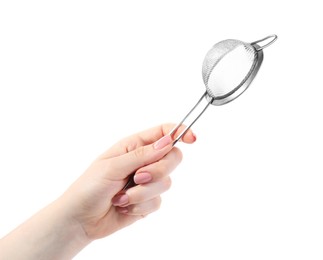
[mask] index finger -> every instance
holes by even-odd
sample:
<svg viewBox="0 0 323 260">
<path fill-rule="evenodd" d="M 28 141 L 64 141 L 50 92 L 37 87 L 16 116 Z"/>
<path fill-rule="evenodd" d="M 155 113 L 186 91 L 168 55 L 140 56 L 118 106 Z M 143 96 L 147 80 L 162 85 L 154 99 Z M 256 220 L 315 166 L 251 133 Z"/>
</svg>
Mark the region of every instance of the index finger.
<svg viewBox="0 0 323 260">
<path fill-rule="evenodd" d="M 139 133 L 137 135 L 141 140 L 142 141 L 142 145 L 150 144 L 158 140 L 164 136 L 170 133 L 171 131 L 175 126 L 175 124 L 164 124 L 157 126 Z M 188 143 L 192 143 L 197 139 L 191 130 L 188 130 L 182 138 L 181 138 L 183 142 Z M 173 135 L 173 139 L 177 139 L 175 138 L 184 130 L 186 126 L 185 125 L 181 125 Z"/>
<path fill-rule="evenodd" d="M 125 138 L 114 145 L 100 157 L 105 159 L 121 155 L 132 151 L 141 146 L 147 145 L 155 142 L 161 138 L 169 133 L 175 126 L 175 124 L 168 123 L 170 124 L 163 124 L 143 131 Z M 181 139 L 184 143 L 191 143 L 195 142 L 196 138 L 192 131 L 193 130 L 188 130 L 185 134 Z M 178 129 L 173 136 L 174 139 L 185 129 L 185 125 L 181 125 Z"/>
</svg>

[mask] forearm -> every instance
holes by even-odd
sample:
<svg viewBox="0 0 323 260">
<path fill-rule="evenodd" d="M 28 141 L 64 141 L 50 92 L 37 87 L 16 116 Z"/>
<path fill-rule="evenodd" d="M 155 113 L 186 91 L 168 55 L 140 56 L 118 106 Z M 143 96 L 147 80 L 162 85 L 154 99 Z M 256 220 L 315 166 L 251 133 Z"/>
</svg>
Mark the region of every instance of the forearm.
<svg viewBox="0 0 323 260">
<path fill-rule="evenodd" d="M 7 260 L 15 260 L 22 259 L 26 260 L 31 259 L 35 260 L 42 259 L 50 260 L 51 259 L 70 259 L 85 247 L 89 242 L 81 226 L 76 220 L 70 219 L 66 212 L 67 211 L 59 200 L 58 200 L 43 209 L 17 228 L 6 236 L 0 240 L 0 259 Z"/>
</svg>

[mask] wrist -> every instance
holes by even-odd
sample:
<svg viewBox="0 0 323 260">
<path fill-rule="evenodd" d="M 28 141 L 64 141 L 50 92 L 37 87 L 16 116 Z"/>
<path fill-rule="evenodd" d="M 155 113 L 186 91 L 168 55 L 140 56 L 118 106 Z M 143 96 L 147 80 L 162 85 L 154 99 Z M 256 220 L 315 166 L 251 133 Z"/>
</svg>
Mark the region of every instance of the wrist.
<svg viewBox="0 0 323 260">
<path fill-rule="evenodd" d="M 37 213 L 10 233 L 0 241 L 0 258 L 3 259 L 55 259 L 71 259 L 87 245 L 91 242 L 87 237 L 80 224 L 69 216 L 69 211 L 62 200 L 58 199 Z"/>
<path fill-rule="evenodd" d="M 58 239 L 60 240 L 61 248 L 64 248 L 66 250 L 66 254 L 62 254 L 64 255 L 69 254 L 73 256 L 79 252 L 85 247 L 93 241 L 88 237 L 81 223 L 71 214 L 70 215 L 71 208 L 65 203 L 64 199 L 61 198 L 52 203 L 49 213 L 51 212 L 56 215 L 56 220 L 53 220 L 54 223 L 56 223 L 55 236 L 54 240 Z"/>
</svg>

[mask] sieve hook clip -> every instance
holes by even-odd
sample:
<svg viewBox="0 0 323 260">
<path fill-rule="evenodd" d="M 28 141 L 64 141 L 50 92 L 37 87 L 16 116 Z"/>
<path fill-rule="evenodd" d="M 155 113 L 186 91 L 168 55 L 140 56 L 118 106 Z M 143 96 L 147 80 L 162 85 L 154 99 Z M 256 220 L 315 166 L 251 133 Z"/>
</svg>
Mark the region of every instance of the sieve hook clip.
<svg viewBox="0 0 323 260">
<path fill-rule="evenodd" d="M 278 36 L 274 34 L 272 35 L 270 35 L 262 39 L 255 41 L 249 44 L 253 45 L 257 45 L 255 46 L 254 46 L 258 52 L 259 51 L 260 51 L 269 46 L 277 40 Z M 267 43 L 262 46 L 260 45 L 258 45 L 258 43 L 268 40 L 268 39 L 272 39 L 271 40 L 267 42 Z"/>
</svg>

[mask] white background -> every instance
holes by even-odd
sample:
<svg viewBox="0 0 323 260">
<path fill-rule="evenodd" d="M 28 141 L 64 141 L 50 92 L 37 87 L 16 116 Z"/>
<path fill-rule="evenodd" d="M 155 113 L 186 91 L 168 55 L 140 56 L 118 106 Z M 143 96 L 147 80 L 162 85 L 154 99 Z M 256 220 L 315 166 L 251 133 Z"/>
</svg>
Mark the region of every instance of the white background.
<svg viewBox="0 0 323 260">
<path fill-rule="evenodd" d="M 221 107 L 211 106 L 193 128 L 198 137 L 196 144 L 189 146 L 179 144 L 185 159 L 173 174 L 173 184 L 171 190 L 163 195 L 163 205 L 159 211 L 130 227 L 91 244 L 74 259 L 246 259 L 323 259 L 323 234 L 322 95 L 322 29 L 323 19 L 319 1 L 167 1 L 33 1 L 0 0 L 0 236 L 4 235 L 38 210 L 59 196 L 88 166 L 97 156 L 122 137 L 164 122 L 178 122 L 205 91 L 201 75 L 201 67 L 205 54 L 216 42 L 230 38 L 251 42 L 274 33 L 280 36 L 276 43 L 264 51 L 264 62 L 253 84 L 238 100 Z"/>
</svg>

